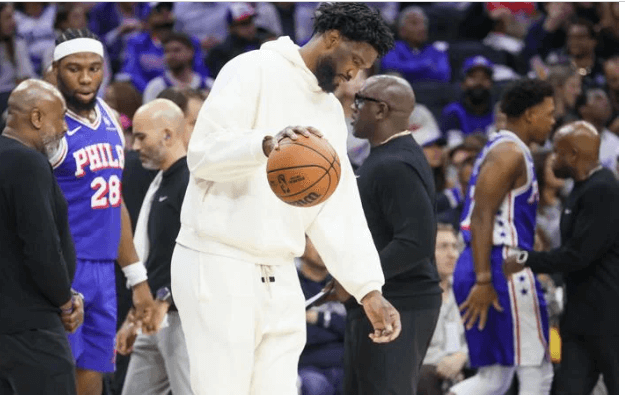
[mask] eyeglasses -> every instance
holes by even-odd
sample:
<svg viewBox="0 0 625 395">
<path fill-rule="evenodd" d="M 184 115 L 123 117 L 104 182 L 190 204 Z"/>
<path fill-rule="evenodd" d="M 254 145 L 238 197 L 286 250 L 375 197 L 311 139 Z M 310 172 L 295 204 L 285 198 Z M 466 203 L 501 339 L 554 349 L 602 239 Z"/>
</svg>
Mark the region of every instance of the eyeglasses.
<svg viewBox="0 0 625 395">
<path fill-rule="evenodd" d="M 354 100 L 354 103 L 357 109 L 360 109 L 362 105 L 363 105 L 365 101 L 369 101 L 379 103 L 386 103 L 390 110 L 390 106 L 385 102 L 381 100 L 361 95 L 357 93 L 356 92 Z"/>
</svg>

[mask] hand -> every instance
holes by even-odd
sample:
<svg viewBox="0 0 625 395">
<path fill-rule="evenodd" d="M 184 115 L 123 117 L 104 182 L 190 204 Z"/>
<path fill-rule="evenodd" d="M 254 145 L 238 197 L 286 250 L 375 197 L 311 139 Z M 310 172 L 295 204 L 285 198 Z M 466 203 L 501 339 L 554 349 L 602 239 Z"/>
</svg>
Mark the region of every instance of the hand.
<svg viewBox="0 0 625 395">
<path fill-rule="evenodd" d="M 334 279 L 331 279 L 324 288 L 324 290 L 328 289 L 332 291 L 330 293 L 325 299 L 325 301 L 338 301 L 344 304 L 351 296 L 343 287 L 339 282 Z"/>
<path fill-rule="evenodd" d="M 393 341 L 398 337 L 401 331 L 401 322 L 399 313 L 382 295 L 379 291 L 371 291 L 362 300 L 362 304 L 365 312 L 374 329 L 374 333 L 368 335 L 375 343 L 387 343 Z"/>
<path fill-rule="evenodd" d="M 506 258 L 502 264 L 502 268 L 504 275 L 509 282 L 512 275 L 516 273 L 525 269 L 525 266 L 519 263 L 517 263 L 517 259 L 516 255 L 511 255 Z"/>
<path fill-rule="evenodd" d="M 142 323 L 142 330 L 148 333 L 152 332 L 154 329 L 151 322 L 155 307 L 153 298 L 146 280 L 133 287 L 132 297 L 135 310 L 136 319 Z"/>
<path fill-rule="evenodd" d="M 490 11 L 488 11 L 489 17 L 494 20 L 505 19 L 503 18 L 510 19 L 513 17 L 512 13 L 509 8 L 504 7 L 500 7 L 494 9 Z"/>
<path fill-rule="evenodd" d="M 466 310 L 462 316 L 463 324 L 465 324 L 467 330 L 470 330 L 473 326 L 479 317 L 479 322 L 478 329 L 482 331 L 486 324 L 488 312 L 491 305 L 497 310 L 501 312 L 504 310 L 500 305 L 492 283 L 476 284 L 472 287 L 467 299 L 459 307 L 460 312 Z"/>
<path fill-rule="evenodd" d="M 437 374 L 441 377 L 447 379 L 454 379 L 461 371 L 466 361 L 466 356 L 462 353 L 457 353 L 444 357 L 438 364 L 436 370 Z"/>
<path fill-rule="evenodd" d="M 547 14 L 547 18 L 545 19 L 544 26 L 545 30 L 552 32 L 559 28 L 573 15 L 575 11 L 571 3 L 557 2 L 548 3 L 548 5 L 546 8 Z"/>
<path fill-rule="evenodd" d="M 135 318 L 130 312 L 125 321 L 122 325 L 117 333 L 116 338 L 116 351 L 122 355 L 127 355 L 132 352 L 134 343 L 136 339 L 138 330 L 140 326 L 135 322 L 136 316 Z"/>
<path fill-rule="evenodd" d="M 137 20 L 132 19 L 122 23 L 119 27 L 119 31 L 121 35 L 124 35 L 131 32 L 142 28 L 142 24 L 141 22 Z"/>
<path fill-rule="evenodd" d="M 292 140 L 297 140 L 299 134 L 307 138 L 310 137 L 311 133 L 321 138 L 324 136 L 315 128 L 310 126 L 306 127 L 298 126 L 289 126 L 282 130 L 277 135 L 270 139 L 268 138 L 263 141 L 263 150 L 266 156 L 269 156 L 269 154 L 273 149 L 279 150 L 279 142 L 286 137 L 290 138 Z"/>
<path fill-rule="evenodd" d="M 208 51 L 221 42 L 218 38 L 212 36 L 208 36 L 204 38 L 203 38 L 200 43 L 203 50 Z"/>
<path fill-rule="evenodd" d="M 308 324 L 315 325 L 318 321 L 318 311 L 316 310 L 310 309 L 306 311 L 306 321 Z"/>
<path fill-rule="evenodd" d="M 84 319 L 84 302 L 81 296 L 75 296 L 70 300 L 72 312 L 70 313 L 61 312 L 61 317 L 65 330 L 70 333 L 74 333 L 77 329 L 83 323 Z M 71 307 L 69 307 L 64 305 L 63 309 L 67 309 Z"/>
<path fill-rule="evenodd" d="M 156 333 L 160 330 L 160 326 L 163 322 L 164 318 L 169 310 L 170 305 L 167 301 L 156 300 L 154 303 L 155 307 L 154 312 L 152 316 L 151 322 L 147 325 L 145 325 L 145 328 L 151 328 L 149 329 L 144 329 L 143 333 L 147 335 L 151 335 Z"/>
</svg>

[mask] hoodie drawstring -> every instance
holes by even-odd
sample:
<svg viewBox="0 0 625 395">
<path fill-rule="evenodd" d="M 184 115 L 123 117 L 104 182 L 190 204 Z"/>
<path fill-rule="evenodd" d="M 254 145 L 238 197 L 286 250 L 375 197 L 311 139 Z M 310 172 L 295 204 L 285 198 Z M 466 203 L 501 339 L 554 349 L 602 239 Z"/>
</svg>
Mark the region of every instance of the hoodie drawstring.
<svg viewBox="0 0 625 395">
<path fill-rule="evenodd" d="M 271 288 L 270 283 L 274 283 L 275 282 L 275 278 L 273 274 L 273 270 L 272 266 L 266 265 L 259 265 L 261 270 L 261 280 L 266 286 L 270 296 L 271 298 Z"/>
</svg>

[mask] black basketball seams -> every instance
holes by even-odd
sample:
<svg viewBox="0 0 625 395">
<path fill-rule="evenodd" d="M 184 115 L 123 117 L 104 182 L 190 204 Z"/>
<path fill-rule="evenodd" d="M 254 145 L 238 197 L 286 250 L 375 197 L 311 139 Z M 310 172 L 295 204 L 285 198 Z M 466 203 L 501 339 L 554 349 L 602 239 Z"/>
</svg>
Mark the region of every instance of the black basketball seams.
<svg viewBox="0 0 625 395">
<path fill-rule="evenodd" d="M 276 169 L 271 170 L 267 171 L 267 174 L 283 170 L 295 169 L 299 168 L 316 167 L 320 168 L 325 170 L 326 168 L 320 165 L 312 164 L 308 164 L 306 165 L 301 165 L 297 166 L 287 167 Z"/>
<path fill-rule="evenodd" d="M 318 151 L 314 148 L 307 145 L 301 144 L 296 141 L 292 141 L 291 144 L 299 146 L 304 147 L 313 151 L 323 158 L 324 158 L 331 166 L 333 162 L 332 162 L 323 154 Z M 333 147 L 332 150 L 334 150 Z"/>
</svg>

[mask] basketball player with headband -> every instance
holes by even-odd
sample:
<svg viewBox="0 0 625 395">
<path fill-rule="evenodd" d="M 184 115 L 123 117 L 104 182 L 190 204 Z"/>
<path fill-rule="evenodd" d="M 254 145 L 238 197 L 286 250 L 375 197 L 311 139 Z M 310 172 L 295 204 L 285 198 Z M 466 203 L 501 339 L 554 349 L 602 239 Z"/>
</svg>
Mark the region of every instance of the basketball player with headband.
<svg viewBox="0 0 625 395">
<path fill-rule="evenodd" d="M 153 331 L 152 313 L 154 302 L 147 281 L 146 269 L 137 256 L 133 243 L 130 219 L 121 196 L 121 180 L 124 163 L 124 139 L 123 132 L 112 111 L 97 95 L 103 76 L 103 46 L 94 34 L 87 30 L 68 29 L 58 38 L 54 53 L 53 71 L 56 75 L 58 87 L 67 102 L 68 109 L 65 118 L 69 129 L 50 159 L 56 178 L 67 201 L 70 230 L 76 249 L 76 272 L 72 286 L 85 297 L 84 323 L 69 339 L 76 364 L 77 391 L 79 395 L 100 395 L 102 391 L 102 373 L 114 372 L 116 323 L 117 314 L 114 265 L 116 259 L 127 278 L 127 285 L 133 289 L 133 303 L 147 333 Z"/>
<path fill-rule="evenodd" d="M 172 291 L 189 348 L 192 387 L 195 395 L 214 394 L 296 395 L 297 364 L 306 340 L 305 303 L 293 259 L 303 254 L 306 234 L 312 240 L 329 271 L 363 307 L 371 324 L 369 341 L 384 343 L 395 340 L 401 331 L 399 313 L 381 294 L 384 278 L 377 252 L 364 216 L 353 171 L 345 165 L 336 190 L 325 202 L 310 208 L 294 207 L 279 200 L 270 189 L 266 174 L 267 156 L 282 138 L 305 139 L 311 134 L 323 134 L 335 149 L 342 163 L 349 163 L 346 147 L 347 132 L 342 105 L 332 93 L 338 85 L 355 77 L 359 70 L 369 68 L 393 46 L 393 37 L 379 13 L 360 3 L 323 3 L 317 10 L 314 36 L 301 48 L 285 37 L 266 43 L 258 50 L 242 54 L 226 64 L 217 77 L 210 95 L 202 107 L 190 141 L 187 159 L 190 171 L 190 180 L 181 211 L 181 228 L 172 259 Z"/>
</svg>

